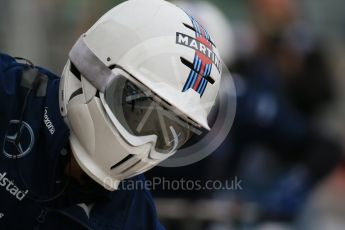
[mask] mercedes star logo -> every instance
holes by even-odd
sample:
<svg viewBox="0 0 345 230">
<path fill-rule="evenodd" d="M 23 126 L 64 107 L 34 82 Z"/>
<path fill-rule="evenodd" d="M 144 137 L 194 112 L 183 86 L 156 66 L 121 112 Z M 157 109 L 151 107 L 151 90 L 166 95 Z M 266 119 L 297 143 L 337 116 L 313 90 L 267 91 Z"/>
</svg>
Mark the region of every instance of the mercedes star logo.
<svg viewBox="0 0 345 230">
<path fill-rule="evenodd" d="M 13 159 L 17 158 L 21 158 L 25 156 L 30 153 L 33 147 L 35 140 L 34 133 L 32 129 L 29 124 L 23 121 L 21 125 L 19 120 L 11 120 L 9 123 L 9 127 L 5 136 L 3 148 L 3 152 L 6 157 Z M 16 142 L 17 137 L 19 133 L 16 131 L 20 130 L 21 131 L 21 135 L 19 139 L 20 140 Z"/>
</svg>

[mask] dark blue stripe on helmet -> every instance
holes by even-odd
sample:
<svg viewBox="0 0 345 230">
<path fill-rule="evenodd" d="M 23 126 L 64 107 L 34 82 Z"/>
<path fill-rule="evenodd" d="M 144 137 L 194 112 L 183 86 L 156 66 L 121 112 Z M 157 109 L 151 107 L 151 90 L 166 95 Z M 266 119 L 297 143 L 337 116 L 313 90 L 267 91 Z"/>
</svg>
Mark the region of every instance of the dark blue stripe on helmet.
<svg viewBox="0 0 345 230">
<path fill-rule="evenodd" d="M 194 20 L 194 23 L 196 27 L 199 34 L 200 37 L 202 34 L 202 32 L 200 26 L 196 20 Z"/>
<path fill-rule="evenodd" d="M 205 70 L 203 76 L 206 77 L 207 77 L 207 76 L 209 69 L 209 64 L 207 64 L 205 68 Z"/>
<path fill-rule="evenodd" d="M 208 80 L 207 82 L 206 80 L 202 90 L 201 91 L 201 95 L 202 97 L 204 93 L 207 85 L 208 84 Z"/>
<path fill-rule="evenodd" d="M 193 88 L 195 84 L 198 77 L 198 75 L 194 70 L 193 73 L 193 78 L 192 76 L 193 79 L 191 84 L 190 87 L 187 88 Z"/>
<path fill-rule="evenodd" d="M 210 40 L 210 37 L 207 31 L 205 29 L 205 32 L 207 40 Z"/>
<path fill-rule="evenodd" d="M 206 80 L 203 78 L 202 79 L 198 87 L 197 93 L 198 92 L 200 94 L 201 94 L 204 84 Z"/>
<path fill-rule="evenodd" d="M 194 71 L 192 70 L 191 70 L 188 78 L 184 86 L 183 91 L 184 92 L 188 89 L 190 88 L 188 87 L 192 80 L 192 76 Z"/>
<path fill-rule="evenodd" d="M 193 63 L 194 63 L 194 69 L 198 68 L 197 67 L 197 56 L 195 55 Z"/>
<path fill-rule="evenodd" d="M 197 56 L 198 61 L 198 65 L 196 69 L 197 72 L 200 73 L 202 62 L 200 58 L 198 57 Z"/>
<path fill-rule="evenodd" d="M 209 64 L 208 72 L 206 76 L 209 77 L 211 73 L 212 68 L 212 64 Z"/>
</svg>

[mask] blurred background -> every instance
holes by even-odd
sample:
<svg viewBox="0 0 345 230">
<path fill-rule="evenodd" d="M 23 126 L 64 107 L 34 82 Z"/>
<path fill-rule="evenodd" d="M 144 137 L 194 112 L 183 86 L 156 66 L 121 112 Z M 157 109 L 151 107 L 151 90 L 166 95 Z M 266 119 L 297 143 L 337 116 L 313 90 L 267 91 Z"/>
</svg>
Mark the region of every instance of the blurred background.
<svg viewBox="0 0 345 230">
<path fill-rule="evenodd" d="M 193 165 L 179 168 L 156 168 L 147 174 L 148 179 L 159 177 L 169 180 L 217 180 L 222 181 L 241 180 L 243 189 L 208 190 L 158 189 L 153 191 L 161 221 L 168 229 L 209 230 L 248 229 L 288 229 L 345 230 L 345 165 L 344 161 L 345 129 L 345 16 L 345 2 L 340 0 L 217 0 L 213 1 L 178 1 L 174 2 L 195 17 L 213 36 L 223 59 L 233 75 L 237 92 L 237 112 L 234 124 L 228 138 L 216 152 L 207 158 Z M 85 31 L 103 14 L 121 1 L 111 0 L 0 0 L 0 52 L 27 58 L 36 63 L 60 74 L 67 59 L 68 51 L 79 36 Z"/>
</svg>

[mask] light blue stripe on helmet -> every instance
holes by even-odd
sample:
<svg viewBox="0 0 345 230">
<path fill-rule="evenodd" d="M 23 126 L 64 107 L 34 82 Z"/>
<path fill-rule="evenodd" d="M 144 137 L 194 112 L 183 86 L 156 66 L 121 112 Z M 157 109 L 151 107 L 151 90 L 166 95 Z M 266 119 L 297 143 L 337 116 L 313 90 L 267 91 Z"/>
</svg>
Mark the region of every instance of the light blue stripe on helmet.
<svg viewBox="0 0 345 230">
<path fill-rule="evenodd" d="M 193 80 L 191 84 L 188 88 L 193 88 L 194 85 L 197 79 L 198 75 L 194 70 L 193 72 L 193 76 L 192 74 L 193 78 L 192 76 Z"/>
<path fill-rule="evenodd" d="M 201 96 L 204 94 L 206 87 L 208 83 L 208 82 L 206 79 L 205 82 L 201 91 Z"/>
</svg>

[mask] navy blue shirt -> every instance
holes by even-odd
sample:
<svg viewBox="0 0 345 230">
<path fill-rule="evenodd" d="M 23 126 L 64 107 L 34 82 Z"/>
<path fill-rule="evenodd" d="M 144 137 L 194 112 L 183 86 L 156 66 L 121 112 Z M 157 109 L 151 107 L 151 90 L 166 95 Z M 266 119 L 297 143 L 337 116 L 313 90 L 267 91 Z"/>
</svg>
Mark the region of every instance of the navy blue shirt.
<svg viewBox="0 0 345 230">
<path fill-rule="evenodd" d="M 85 176 L 83 185 L 65 174 L 66 165 L 70 158 L 69 143 L 68 145 L 69 130 L 59 112 L 58 99 L 59 77 L 44 69 L 36 67 L 32 69 L 27 65 L 18 63 L 11 57 L 0 53 L 0 229 L 100 229 L 134 229 L 163 229 L 158 220 L 152 197 L 147 189 L 141 188 L 129 190 L 121 189 L 113 192 L 109 192 Z M 126 183 L 132 183 L 136 181 L 145 181 L 142 175 L 123 182 L 121 187 L 125 187 Z M 44 201 L 57 195 L 56 199 Z M 41 81 L 35 81 L 36 77 Z"/>
</svg>

